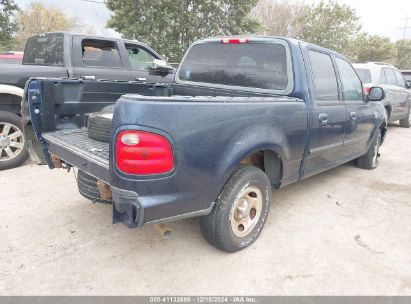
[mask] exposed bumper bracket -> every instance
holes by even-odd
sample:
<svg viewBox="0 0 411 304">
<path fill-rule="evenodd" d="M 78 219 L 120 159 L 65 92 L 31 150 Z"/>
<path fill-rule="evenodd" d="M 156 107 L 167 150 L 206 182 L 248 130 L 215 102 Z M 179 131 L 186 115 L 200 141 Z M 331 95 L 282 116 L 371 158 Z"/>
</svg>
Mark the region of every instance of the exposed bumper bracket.
<svg viewBox="0 0 411 304">
<path fill-rule="evenodd" d="M 129 228 L 133 228 L 142 227 L 143 223 L 144 210 L 138 199 L 137 193 L 120 189 L 111 186 L 112 195 L 113 199 L 113 224 L 120 222 L 124 224 Z"/>
</svg>

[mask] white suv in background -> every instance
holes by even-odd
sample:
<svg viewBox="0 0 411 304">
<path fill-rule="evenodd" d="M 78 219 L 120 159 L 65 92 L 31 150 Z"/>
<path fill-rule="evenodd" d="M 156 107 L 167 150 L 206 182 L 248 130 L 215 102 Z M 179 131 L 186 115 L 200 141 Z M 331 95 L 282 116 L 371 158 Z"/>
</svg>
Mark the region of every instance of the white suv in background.
<svg viewBox="0 0 411 304">
<path fill-rule="evenodd" d="M 400 126 L 408 128 L 410 127 L 411 91 L 409 86 L 400 71 L 392 65 L 386 63 L 374 62 L 368 62 L 370 63 L 353 64 L 353 65 L 362 81 L 366 94 L 372 86 L 379 86 L 384 89 L 386 96 L 382 101 L 387 113 L 388 122 L 400 120 Z"/>
</svg>

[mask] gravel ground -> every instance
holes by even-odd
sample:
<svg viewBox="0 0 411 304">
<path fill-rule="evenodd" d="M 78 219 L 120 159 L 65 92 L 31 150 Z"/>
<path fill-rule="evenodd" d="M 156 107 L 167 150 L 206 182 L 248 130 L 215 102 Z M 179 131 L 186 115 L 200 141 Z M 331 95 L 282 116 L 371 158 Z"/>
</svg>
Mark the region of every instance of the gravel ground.
<svg viewBox="0 0 411 304">
<path fill-rule="evenodd" d="M 171 223 L 172 237 L 163 240 L 151 225 L 139 230 L 130 230 L 121 224 L 111 225 L 111 205 L 94 205 L 78 194 L 73 174 L 29 163 L 17 169 L 0 172 L 0 295 L 214 295 L 218 294 L 233 295 L 411 295 L 411 130 L 392 126 L 381 150 L 380 166 L 374 171 L 362 170 L 347 164 L 274 192 L 274 201 L 265 227 L 258 241 L 249 248 L 235 254 L 227 254 L 210 247 L 202 237 L 197 218 Z"/>
</svg>

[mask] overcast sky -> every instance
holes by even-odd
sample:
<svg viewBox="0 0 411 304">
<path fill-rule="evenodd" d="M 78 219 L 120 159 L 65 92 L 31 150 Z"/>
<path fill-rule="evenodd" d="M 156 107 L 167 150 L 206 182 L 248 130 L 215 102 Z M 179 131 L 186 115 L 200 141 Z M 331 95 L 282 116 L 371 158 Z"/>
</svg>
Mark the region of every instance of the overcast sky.
<svg viewBox="0 0 411 304">
<path fill-rule="evenodd" d="M 411 0 L 337 0 L 341 3 L 347 4 L 354 8 L 363 26 L 363 30 L 372 34 L 376 34 L 388 37 L 392 40 L 402 39 L 404 31 L 405 19 L 408 13 L 408 28 L 405 37 L 411 40 Z M 105 26 L 106 22 L 110 16 L 110 12 L 104 4 L 94 3 L 97 2 L 103 2 L 103 0 L 90 0 L 96 2 L 90 2 L 87 0 L 36 0 L 49 5 L 53 5 L 66 11 L 71 15 L 80 18 L 82 22 L 94 26 L 97 34 L 112 35 L 116 35 L 111 31 L 106 31 Z M 14 0 L 21 7 L 25 7 L 34 0 Z M 306 3 L 320 2 L 317 0 L 306 0 Z"/>
</svg>

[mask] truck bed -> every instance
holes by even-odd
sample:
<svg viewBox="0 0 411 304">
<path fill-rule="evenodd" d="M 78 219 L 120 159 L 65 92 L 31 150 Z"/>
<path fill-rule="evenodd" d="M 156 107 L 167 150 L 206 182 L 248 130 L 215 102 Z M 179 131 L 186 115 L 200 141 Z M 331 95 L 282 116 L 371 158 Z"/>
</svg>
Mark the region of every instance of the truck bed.
<svg viewBox="0 0 411 304">
<path fill-rule="evenodd" d="M 98 177 L 106 182 L 109 182 L 109 143 L 96 140 L 88 137 L 86 128 L 79 129 L 70 129 L 57 131 L 43 134 L 44 139 L 48 145 L 50 153 L 57 155 L 65 160 L 70 164 L 80 169 L 88 172 L 92 175 Z"/>
</svg>

